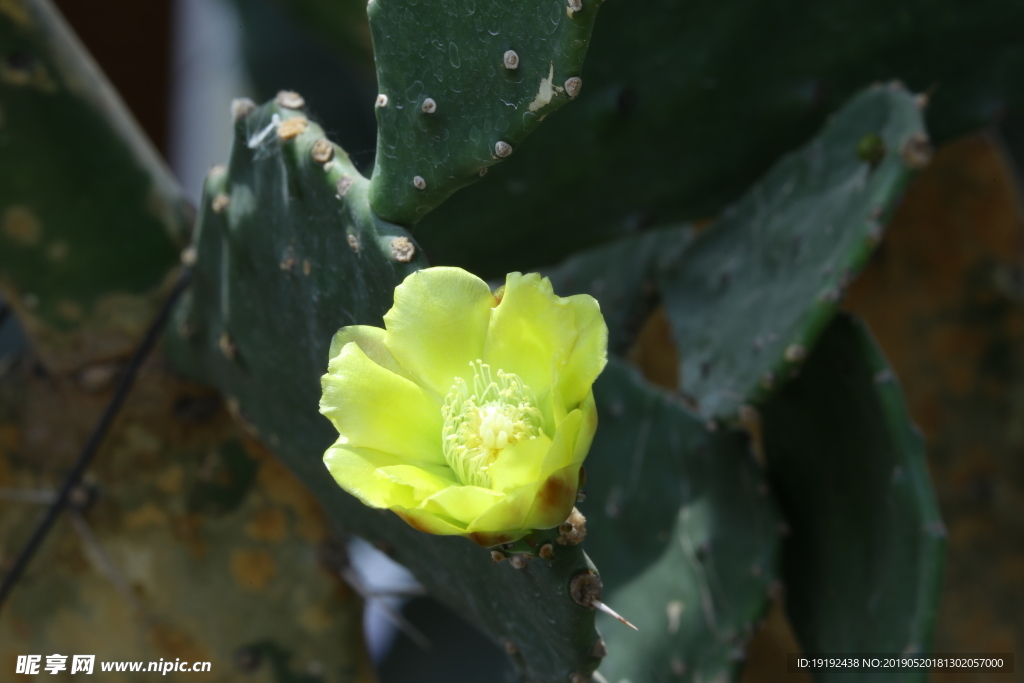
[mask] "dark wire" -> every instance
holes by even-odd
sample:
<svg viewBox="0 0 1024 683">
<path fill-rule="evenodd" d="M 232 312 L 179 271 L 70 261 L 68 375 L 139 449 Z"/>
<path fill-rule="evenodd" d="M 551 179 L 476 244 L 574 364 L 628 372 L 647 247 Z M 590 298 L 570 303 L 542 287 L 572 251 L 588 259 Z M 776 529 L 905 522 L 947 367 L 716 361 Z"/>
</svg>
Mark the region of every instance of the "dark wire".
<svg viewBox="0 0 1024 683">
<path fill-rule="evenodd" d="M 173 288 L 136 349 L 118 384 L 115 392 L 89 437 L 55 499 L 19 554 L 13 565 L 0 584 L 0 612 L 13 588 L 52 527 L 57 518 L 66 506 L 72 490 L 79 484 L 84 473 L 94 458 L 110 427 L 123 405 L 141 366 L 153 348 L 165 325 L 175 302 L 187 287 L 191 278 L 191 270 L 185 267 L 181 272 Z"/>
</svg>

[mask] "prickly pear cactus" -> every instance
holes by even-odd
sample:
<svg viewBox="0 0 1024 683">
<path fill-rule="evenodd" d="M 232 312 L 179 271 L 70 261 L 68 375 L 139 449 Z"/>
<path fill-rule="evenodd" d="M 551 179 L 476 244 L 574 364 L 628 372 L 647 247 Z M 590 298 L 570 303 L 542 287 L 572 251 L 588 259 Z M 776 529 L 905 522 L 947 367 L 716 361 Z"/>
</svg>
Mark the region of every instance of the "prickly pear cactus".
<svg viewBox="0 0 1024 683">
<path fill-rule="evenodd" d="M 588 513 L 587 550 L 601 570 L 610 605 L 638 626 L 639 632 L 629 631 L 603 615 L 599 623 L 608 654 L 599 669 L 606 680 L 668 679 L 685 674 L 695 681 L 735 676 L 741 665 L 744 644 L 766 611 L 776 578 L 780 518 L 748 437 L 738 432 L 708 430 L 704 421 L 668 392 L 645 381 L 637 372 L 615 359 L 596 385 L 595 394 L 601 413 L 600 436 L 587 462 L 587 503 L 579 506 Z"/>
<path fill-rule="evenodd" d="M 741 405 L 762 400 L 791 376 L 835 312 L 846 288 L 882 238 L 885 226 L 912 175 L 929 161 L 931 152 L 917 99 L 897 84 L 872 87 L 851 100 L 810 144 L 780 162 L 722 217 L 695 237 L 691 228 L 662 228 L 596 248 L 569 259 L 551 274 L 569 292 L 586 291 L 597 297 L 623 336 L 612 335 L 612 348 L 622 353 L 656 303 L 663 303 L 675 342 L 688 352 L 680 356 L 678 374 L 672 381 L 706 418 L 736 420 Z M 620 271 L 608 269 L 613 262 L 627 266 Z"/>
<path fill-rule="evenodd" d="M 884 258 L 872 262 L 851 289 L 846 306 L 869 324 L 907 395 L 907 407 L 924 434 L 930 471 L 948 532 L 948 555 L 934 639 L 936 651 L 1019 652 L 1024 645 L 1024 634 L 1017 626 L 1017 608 L 1024 600 L 1024 584 L 1013 567 L 1024 566 L 1024 537 L 1017 532 L 1016 501 L 1024 495 L 1024 466 L 1019 456 L 1022 439 L 1020 394 L 1024 361 L 1024 310 L 1017 276 L 1024 262 L 1020 247 L 1022 207 L 1017 172 L 998 137 L 985 132 L 962 139 L 939 150 L 932 165 L 915 181 L 886 236 Z M 921 244 L 932 244 L 932 249 L 922 253 Z"/>
<path fill-rule="evenodd" d="M 933 637 L 947 538 L 928 473 L 921 434 L 911 422 L 897 380 L 862 323 L 842 314 L 831 323 L 798 377 L 771 399 L 763 410 L 765 450 L 773 487 L 790 527 L 782 552 L 787 612 L 806 654 L 885 652 L 913 654 L 927 652 Z M 817 680 L 890 681 L 893 673 L 876 671 L 854 677 L 848 672 L 821 672 Z M 901 681 L 927 681 L 927 670 L 901 672 Z"/>
<path fill-rule="evenodd" d="M 1010 28 L 1024 22 L 1024 9 L 1018 3 L 988 0 L 984 8 L 943 0 L 908 18 L 906 6 L 885 1 L 802 0 L 783 7 L 766 4 L 727 9 L 717 0 L 653 0 L 638 12 L 636 3 L 616 2 L 603 7 L 590 45 L 580 100 L 540 127 L 534 140 L 492 171 L 487 181 L 466 189 L 423 220 L 420 238 L 436 263 L 476 268 L 485 260 L 489 275 L 554 263 L 574 251 L 653 226 L 713 216 L 736 199 L 782 155 L 802 145 L 837 110 L 871 82 L 902 79 L 912 91 L 931 93 L 928 126 L 940 143 L 992 121 L 1024 101 L 1020 59 L 1021 37 Z M 486 245 L 477 239 L 481 216 L 489 216 Z"/>
<path fill-rule="evenodd" d="M 234 102 L 235 140 L 228 166 L 214 168 L 208 177 L 194 243 L 196 259 L 194 284 L 175 314 L 172 350 L 183 365 L 207 377 L 214 377 L 245 414 L 251 414 L 264 437 L 273 443 L 289 428 L 288 418 L 267 406 L 259 410 L 249 406 L 257 382 L 273 382 L 289 401 L 301 401 L 310 382 L 317 386 L 330 338 L 317 332 L 381 318 L 389 306 L 395 285 L 425 262 L 421 251 L 405 230 L 375 217 L 366 201 L 368 182 L 353 166 L 345 153 L 326 138 L 322 129 L 306 117 L 301 95 L 283 91 L 276 100 L 260 108 L 245 99 Z M 315 413 L 304 421 L 309 430 L 322 419 Z M 292 363 L 279 363 L 281 355 L 291 355 Z"/>
<path fill-rule="evenodd" d="M 824 391 L 785 412 L 782 407 L 804 382 L 791 371 L 741 390 L 729 374 L 737 368 L 782 362 L 801 368 L 821 326 L 829 325 L 844 287 L 878 241 L 905 184 L 928 152 L 915 99 L 900 88 L 874 87 L 855 98 L 805 150 L 781 162 L 722 218 L 696 235 L 691 227 L 663 228 L 584 252 L 551 271 L 553 280 L 569 291 L 586 291 L 598 297 L 606 316 L 629 332 L 613 339 L 611 349 L 632 359 L 660 354 L 666 361 L 641 365 L 652 382 L 684 392 L 674 397 L 635 378 L 623 385 L 612 365 L 597 385 L 603 420 L 588 467 L 588 497 L 598 490 L 607 517 L 629 516 L 630 507 L 639 506 L 633 527 L 601 529 L 591 513 L 591 553 L 613 590 L 608 601 L 628 616 L 635 611 L 656 636 L 625 646 L 628 636 L 612 631 L 606 638 L 610 653 L 600 669 L 606 677 L 629 678 L 652 667 L 666 676 L 701 678 L 738 675 L 743 650 L 779 588 L 792 584 L 799 606 L 826 604 L 828 591 L 843 589 L 809 580 L 800 560 L 785 561 L 777 575 L 775 558 L 784 535 L 798 525 L 804 532 L 788 545 L 790 556 L 829 545 L 815 525 L 827 523 L 823 505 L 794 503 L 805 468 L 771 459 L 772 449 L 782 450 L 801 420 L 825 425 L 823 436 L 843 427 L 844 415 L 828 419 Z M 865 410 L 885 412 L 874 442 L 847 440 L 849 452 L 890 458 L 913 484 L 903 489 L 905 509 L 876 525 L 858 524 L 864 544 L 901 544 L 901 533 L 920 533 L 907 558 L 883 554 L 870 560 L 885 579 L 847 594 L 853 604 L 869 603 L 868 592 L 886 589 L 905 595 L 908 583 L 920 586 L 889 620 L 917 643 L 929 643 L 943 545 L 926 527 L 941 529 L 926 476 L 922 475 L 921 450 L 904 437 L 913 432 L 896 386 L 879 398 L 872 382 L 875 373 L 865 370 L 868 386 L 854 401 Z M 882 633 L 865 626 L 865 640 L 833 640 L 823 647 L 815 635 L 832 627 L 818 612 L 793 614 L 803 647 L 812 652 L 885 650 Z M 770 334 L 751 334 L 751 348 L 736 344 L 736 330 L 758 325 L 759 316 L 784 330 L 787 320 L 805 336 L 799 353 Z M 861 329 L 838 321 L 819 357 L 837 344 L 863 350 Z M 706 430 L 717 426 L 709 417 L 724 417 L 750 434 L 749 447 L 728 433 L 711 437 Z M 726 544 L 713 553 L 715 584 L 705 589 L 703 568 L 717 538 Z M 841 381 L 834 373 L 817 366 L 805 371 L 825 388 Z M 815 458 L 826 446 L 800 442 L 789 457 Z M 704 368 L 704 353 L 713 347 L 724 365 Z M 874 424 L 871 416 L 846 411 L 858 425 Z M 678 516 L 659 508 L 680 495 Z M 739 496 L 751 518 L 732 517 Z M 631 552 L 600 553 L 608 541 Z M 754 457 L 767 466 L 773 487 L 753 463 Z M 706 493 L 686 504 L 686 496 L 698 485 Z M 861 363 L 885 365 L 876 352 Z M 630 567 L 625 586 L 616 568 Z M 703 419 L 690 412 L 686 404 L 706 411 Z M 679 433 L 683 424 L 696 439 L 692 442 Z M 742 536 L 741 527 L 751 535 L 736 546 L 728 545 Z M 633 489 L 631 504 L 622 502 L 623 492 Z M 763 414 L 749 404 L 768 401 Z M 836 388 L 837 395 L 850 396 L 853 388 Z M 838 457 L 818 465 L 841 467 Z M 659 411 L 675 412 L 675 417 L 658 419 Z M 708 461 L 722 465 L 722 470 L 706 470 Z M 617 472 L 604 469 L 618 457 Z M 714 387 L 710 400 L 699 388 Z M 621 453 L 632 453 L 631 469 Z M 678 480 L 665 476 L 679 467 Z M 639 483 L 649 467 L 652 479 Z M 702 538 L 709 545 L 695 554 Z M 782 503 L 780 520 L 773 503 Z M 618 273 L 610 264 L 627 266 Z"/>
<path fill-rule="evenodd" d="M 436 538 L 414 530 L 390 513 L 369 509 L 339 489 L 322 463 L 323 453 L 336 437 L 333 428 L 316 410 L 331 337 L 340 327 L 352 324 L 379 324 L 392 303 L 394 287 L 408 274 L 425 263 L 417 245 L 402 228 L 378 218 L 367 201 L 368 182 L 305 114 L 297 94 L 283 93 L 262 108 L 236 101 L 235 141 L 228 167 L 214 170 L 208 180 L 197 230 L 194 285 L 176 312 L 167 348 L 178 366 L 197 377 L 216 382 L 241 421 L 291 467 L 324 504 L 336 525 L 386 547 L 392 556 L 410 568 L 428 589 L 505 645 L 523 674 L 537 681 L 565 681 L 571 674 L 588 675 L 600 661 L 591 651 L 597 639 L 592 608 L 577 603 L 569 593 L 572 577 L 595 569 L 578 546 L 559 546 L 552 557 L 494 563 L 491 552 L 458 538 Z M 522 599 L 523 595 L 541 596 L 544 608 Z"/>
<path fill-rule="evenodd" d="M 370 204 L 381 217 L 405 225 L 413 224 L 458 189 L 481 178 L 492 165 L 513 154 L 526 135 L 547 116 L 577 96 L 582 88 L 581 70 L 590 35 L 601 0 L 530 0 L 512 5 L 487 2 L 450 3 L 406 2 L 399 0 L 373 0 L 367 5 L 376 58 L 379 94 L 375 105 L 378 119 L 377 161 L 370 184 Z"/>
<path fill-rule="evenodd" d="M 838 305 L 848 285 L 882 237 L 884 227 L 914 172 L 929 163 L 931 152 L 917 99 L 897 84 L 871 87 L 843 108 L 812 143 L 782 161 L 665 271 L 662 285 L 673 295 L 665 302 L 675 339 L 686 352 L 680 359 L 680 387 L 708 418 L 734 418 L 743 402 L 760 400 L 798 368 Z"/>
<path fill-rule="evenodd" d="M 43 361 L 53 369 L 70 369 L 94 353 L 112 355 L 130 350 L 156 303 L 149 295 L 164 281 L 186 239 L 192 213 L 162 161 L 58 13 L 47 1 L 17 2 L 0 5 L 0 134 L 3 146 L 0 167 L 0 288 L 43 353 Z"/>
<path fill-rule="evenodd" d="M 275 551 L 302 559 L 287 575 L 292 584 L 328 586 L 311 568 L 311 551 L 290 537 L 272 548 L 280 517 L 250 497 L 254 470 L 273 472 L 265 447 L 296 473 L 338 528 L 366 538 L 410 568 L 430 592 L 499 643 L 522 680 L 558 683 L 735 680 L 771 605 L 785 604 L 796 647 L 808 653 L 928 651 L 946 548 L 923 451 L 892 373 L 864 326 L 837 312 L 847 289 L 877 247 L 907 185 L 932 156 L 929 133 L 950 136 L 1021 100 L 1019 86 L 1000 82 L 1018 69 L 1020 7 L 994 2 L 972 16 L 944 0 L 909 24 L 904 9 L 876 0 L 851 8 L 833 0 L 782 8 L 658 0 L 639 14 L 629 2 L 600 10 L 600 0 L 530 0 L 515 6 L 479 0 L 371 0 L 364 24 L 356 0 L 276 3 L 316 23 L 353 69 L 365 68 L 371 36 L 378 88 L 367 97 L 358 78 L 327 79 L 315 60 L 303 77 L 329 85 L 377 118 L 376 160 L 366 178 L 333 139 L 359 140 L 366 127 L 311 120 L 304 97 L 286 90 L 262 107 L 243 99 L 232 104 L 234 143 L 228 163 L 209 173 L 186 263 L 195 270 L 192 285 L 175 310 L 164 348 L 175 369 L 217 388 L 247 435 L 248 454 L 207 438 L 243 491 L 204 479 L 194 454 L 172 449 L 196 492 L 174 499 L 174 475 L 145 469 L 143 483 L 116 489 L 134 509 L 141 491 L 172 511 L 204 501 L 204 515 L 248 514 L 207 533 L 238 531 L 260 546 L 236 562 L 229 542 L 191 566 L 176 556 L 164 565 L 191 569 L 225 587 L 224 564 L 265 611 L 275 603 L 256 589 L 284 579 Z M 564 525 L 494 549 L 425 534 L 342 493 L 321 461 L 336 434 L 317 409 L 331 338 L 343 325 L 380 325 L 398 283 L 428 262 L 460 265 L 485 278 L 547 266 L 557 295 L 587 292 L 599 299 L 609 330 L 609 364 L 594 388 L 600 419 L 577 509 Z M 0 189 L 0 279 L 33 343 L 65 364 L 59 378 L 106 391 L 174 268 L 187 214 L 166 175 L 112 102 L 88 66 L 44 0 L 0 1 L 0 144 L 0 171 L 15 181 Z M 317 676 L 291 666 L 312 656 L 295 633 L 324 626 L 323 611 L 305 610 L 276 640 L 227 620 L 278 678 Z M 91 177 L 76 184 L 65 172 L 44 176 L 35 148 Z M 897 83 L 868 84 L 896 76 L 920 90 L 941 82 L 932 102 Z M 254 2 L 241 4 L 249 27 L 269 25 Z M 593 609 L 611 608 L 642 630 L 637 633 Z M 100 324 L 112 296 L 121 326 Z M 130 243 L 138 260 L 123 266 L 119 243 Z M 810 81 L 796 64 L 821 64 L 820 75 Z M 0 453 L 18 453 L 6 431 L 0 431 Z M 870 671 L 820 679 L 876 680 Z M 89 335 L 121 344 L 89 345 L 72 335 Z M 113 439 L 119 449 L 139 431 L 128 428 Z M 101 167 L 124 182 L 93 181 Z M 261 44 L 253 32 L 245 43 L 251 59 Z M 315 636 L 350 638 L 338 625 Z"/>
</svg>

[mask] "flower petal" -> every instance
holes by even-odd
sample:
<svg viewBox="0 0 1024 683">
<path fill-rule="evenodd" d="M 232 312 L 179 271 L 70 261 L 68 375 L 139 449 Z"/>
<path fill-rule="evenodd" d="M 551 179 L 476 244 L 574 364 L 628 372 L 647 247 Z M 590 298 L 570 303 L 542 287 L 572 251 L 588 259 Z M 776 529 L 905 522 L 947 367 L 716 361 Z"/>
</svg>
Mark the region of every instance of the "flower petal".
<svg viewBox="0 0 1024 683">
<path fill-rule="evenodd" d="M 348 343 L 355 342 L 366 355 L 378 365 L 400 376 L 410 379 L 409 374 L 395 358 L 385 344 L 385 337 L 386 331 L 382 328 L 360 325 L 345 327 L 338 331 L 332 340 L 329 353 L 329 361 L 333 362 Z"/>
<path fill-rule="evenodd" d="M 578 409 L 581 414 L 581 423 L 574 449 L 572 463 L 577 464 L 582 464 L 589 452 L 598 426 L 598 412 L 593 392 L 589 391 Z"/>
<path fill-rule="evenodd" d="M 507 277 L 501 301 L 493 310 L 487 336 L 484 360 L 493 367 L 516 373 L 533 391 L 538 401 L 543 405 L 550 399 L 555 377 L 567 360 L 576 338 L 573 308 L 569 301 L 554 295 L 550 281 L 536 273 L 527 274 L 511 273 Z"/>
<path fill-rule="evenodd" d="M 468 527 L 467 532 L 502 533 L 525 535 L 523 531 L 529 528 L 525 525 L 527 516 L 533 506 L 534 499 L 538 490 L 543 482 L 535 481 L 506 493 L 503 498 L 471 522 Z"/>
<path fill-rule="evenodd" d="M 567 298 L 573 309 L 577 336 L 564 366 L 560 371 L 557 382 L 557 390 L 565 402 L 567 410 L 575 408 L 591 390 L 592 385 L 607 363 L 608 329 L 597 301 L 589 295 L 575 295 Z"/>
<path fill-rule="evenodd" d="M 577 451 L 576 446 L 579 440 L 581 428 L 583 424 L 583 413 L 579 408 L 569 413 L 560 425 L 551 448 L 548 451 L 539 467 L 535 480 L 540 479 L 542 480 L 554 472 L 574 463 Z M 587 451 L 583 451 L 584 458 Z"/>
<path fill-rule="evenodd" d="M 498 491 L 510 492 L 530 483 L 544 480 L 552 473 L 574 463 L 580 464 L 586 456 L 593 434 L 581 435 L 581 429 L 585 423 L 585 413 L 578 408 L 567 415 L 558 429 L 553 440 L 541 435 L 534 439 L 522 442 L 506 449 L 494 464 L 488 468 L 493 488 Z M 596 428 L 596 408 L 593 424 L 587 427 Z M 581 441 L 585 447 L 580 449 Z"/>
<path fill-rule="evenodd" d="M 553 473 L 540 485 L 531 501 L 532 505 L 523 523 L 529 528 L 544 529 L 555 527 L 567 519 L 575 503 L 579 484 L 580 463 L 574 463 Z"/>
<path fill-rule="evenodd" d="M 354 448 L 339 441 L 327 450 L 324 457 L 325 464 L 338 485 L 365 504 L 375 508 L 402 507 L 415 507 L 425 498 L 443 486 L 455 484 L 444 476 L 444 468 L 428 466 L 409 467 L 396 456 L 365 448 Z"/>
<path fill-rule="evenodd" d="M 541 467 L 552 447 L 552 440 L 543 433 L 534 438 L 506 447 L 496 461 L 488 466 L 487 472 L 490 477 L 493 489 L 497 491 L 510 491 L 540 478 Z"/>
<path fill-rule="evenodd" d="M 391 465 L 377 468 L 376 475 L 408 490 L 412 500 L 412 505 L 421 505 L 423 501 L 448 488 L 457 488 L 458 484 L 443 473 L 436 474 L 420 466 L 408 465 Z M 403 502 L 404 507 L 411 506 Z"/>
<path fill-rule="evenodd" d="M 492 532 L 505 530 L 523 535 L 518 531 L 553 527 L 564 521 L 575 503 L 579 477 L 580 462 L 575 462 L 578 453 L 577 444 L 580 440 L 580 430 L 584 420 L 583 410 L 574 410 L 565 419 L 543 457 L 543 462 L 533 462 L 537 473 L 530 482 L 516 488 L 505 489 L 505 497 L 472 521 L 468 528 L 470 532 Z M 507 475 L 499 469 L 490 475 L 495 479 Z M 555 521 L 550 520 L 561 515 L 564 510 L 564 515 Z M 591 437 L 586 437 L 588 444 Z"/>
<path fill-rule="evenodd" d="M 516 541 L 527 535 L 532 530 L 524 529 L 522 530 L 516 530 L 492 532 L 477 531 L 465 534 L 464 535 L 478 545 L 485 547 L 492 547 L 498 545 Z"/>
<path fill-rule="evenodd" d="M 397 508 L 392 511 L 415 529 L 435 535 L 466 535 L 465 529 L 456 525 L 449 521 L 421 509 L 414 508 L 410 509 Z"/>
<path fill-rule="evenodd" d="M 357 343 L 347 343 L 331 362 L 329 373 L 322 377 L 323 394 L 320 405 L 321 412 L 330 419 L 347 445 L 356 448 L 370 448 L 401 457 L 407 463 L 445 464 L 441 441 L 443 419 L 440 404 L 418 385 L 393 373 L 372 361 Z"/>
<path fill-rule="evenodd" d="M 459 268 L 437 267 L 418 271 L 409 276 L 396 288 L 394 305 L 384 317 L 387 332 L 383 341 L 401 365 L 424 386 L 443 399 L 449 392 L 456 376 L 464 376 L 471 361 L 482 358 L 490 311 L 497 302 L 483 280 Z"/>
<path fill-rule="evenodd" d="M 445 488 L 432 495 L 420 504 L 420 509 L 442 517 L 464 528 L 472 521 L 501 501 L 506 496 L 499 492 L 476 486 L 460 486 L 456 485 Z"/>
</svg>

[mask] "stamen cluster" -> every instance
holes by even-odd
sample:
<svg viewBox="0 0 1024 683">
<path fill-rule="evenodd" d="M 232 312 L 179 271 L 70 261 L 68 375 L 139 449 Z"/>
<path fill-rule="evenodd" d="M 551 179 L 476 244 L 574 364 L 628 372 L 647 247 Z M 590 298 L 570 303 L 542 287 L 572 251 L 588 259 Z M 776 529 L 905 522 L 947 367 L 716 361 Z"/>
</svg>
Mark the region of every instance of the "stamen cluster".
<svg viewBox="0 0 1024 683">
<path fill-rule="evenodd" d="M 488 468 L 498 460 L 506 448 L 525 440 L 535 438 L 540 432 L 541 415 L 532 392 L 515 373 L 507 373 L 500 369 L 494 374 L 490 366 L 478 359 L 469 363 L 472 374 L 470 381 L 458 376 L 442 407 L 444 422 L 442 430 L 443 450 L 447 462 L 463 484 L 491 488 L 492 483 Z"/>
</svg>

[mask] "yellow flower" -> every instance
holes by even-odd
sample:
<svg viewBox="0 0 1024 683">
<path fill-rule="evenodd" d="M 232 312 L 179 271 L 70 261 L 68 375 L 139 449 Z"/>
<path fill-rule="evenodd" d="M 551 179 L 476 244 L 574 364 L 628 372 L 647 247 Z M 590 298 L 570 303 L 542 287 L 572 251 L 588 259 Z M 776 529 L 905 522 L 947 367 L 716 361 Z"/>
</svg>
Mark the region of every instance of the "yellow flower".
<svg viewBox="0 0 1024 683">
<path fill-rule="evenodd" d="M 548 279 L 535 274 L 509 274 L 505 286 L 493 294 L 484 281 L 459 268 L 429 268 L 412 274 L 396 288 L 393 308 L 384 317 L 385 329 L 354 325 L 340 330 L 331 344 L 328 372 L 322 379 L 321 412 L 332 421 L 341 436 L 325 455 L 325 464 L 340 486 L 370 507 L 391 509 L 415 528 L 434 534 L 466 536 L 484 547 L 517 540 L 534 529 L 554 528 L 568 518 L 576 498 L 580 470 L 598 423 L 591 386 L 606 364 L 607 330 L 597 302 L 588 295 L 557 298 Z"/>
</svg>

